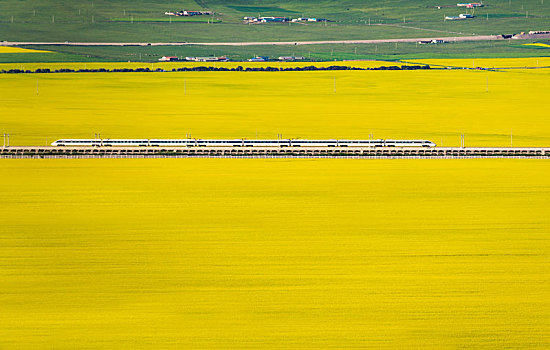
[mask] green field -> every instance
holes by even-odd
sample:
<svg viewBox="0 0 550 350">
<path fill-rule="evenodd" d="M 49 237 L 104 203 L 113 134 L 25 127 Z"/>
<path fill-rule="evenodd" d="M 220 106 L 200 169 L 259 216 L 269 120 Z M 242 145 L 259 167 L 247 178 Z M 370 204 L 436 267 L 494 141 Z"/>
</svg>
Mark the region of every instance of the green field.
<svg viewBox="0 0 550 350">
<path fill-rule="evenodd" d="M 164 22 L 173 23 L 180 22 L 203 23 L 219 23 L 222 21 L 218 19 L 213 19 L 209 16 L 180 17 L 169 16 L 153 18 L 134 18 L 132 15 L 131 17 L 113 18 L 110 19 L 111 22 L 131 22 L 129 23 L 138 22 Z"/>
<path fill-rule="evenodd" d="M 120 47 L 106 46 L 94 47 L 72 46 L 25 46 L 31 48 L 57 51 L 56 55 L 39 54 L 11 55 L 0 54 L 0 62 L 59 62 L 80 61 L 85 62 L 91 60 L 102 61 L 156 62 L 161 56 L 177 56 L 183 58 L 187 56 L 217 56 L 226 55 L 232 60 L 244 60 L 256 56 L 268 56 L 275 60 L 280 56 L 302 56 L 309 60 L 352 60 L 363 59 L 392 60 L 422 58 L 459 58 L 508 57 L 550 57 L 550 48 L 520 45 L 524 43 L 530 43 L 535 41 L 502 41 L 476 42 L 460 42 L 435 45 L 418 45 L 414 43 L 352 44 L 323 45 L 255 46 L 201 46 L 197 45 L 183 46 L 132 46 Z M 550 43 L 550 40 L 539 40 L 540 43 Z"/>
<path fill-rule="evenodd" d="M 0 204 L 0 306 L 0 347 L 4 349 L 284 349 L 458 349 L 546 349 L 550 348 L 549 222 L 550 162 L 537 160 L 371 160 L 143 159 L 95 159 L 87 160 L 0 160 L 2 200 Z"/>
<path fill-rule="evenodd" d="M 167 3 L 141 1 L 99 1 L 77 0 L 62 4 L 53 0 L 46 0 L 39 3 L 29 0 L 14 1 L 0 0 L 0 40 L 17 41 L 162 42 L 287 41 L 366 39 L 448 36 L 457 36 L 477 34 L 507 34 L 550 29 L 550 4 L 539 0 L 509 1 L 496 0 L 486 3 L 486 7 L 475 10 L 476 18 L 464 21 L 443 21 L 444 15 L 457 15 L 466 11 L 451 0 L 418 2 L 412 0 L 363 2 L 358 0 L 338 1 L 272 1 L 268 2 L 250 1 L 240 1 L 229 4 L 225 1 L 182 1 Z M 398 50 L 379 48 L 382 52 L 374 51 L 374 46 L 358 46 L 358 54 L 362 57 L 401 56 L 405 58 L 428 57 L 434 54 L 440 57 L 460 57 L 466 53 L 483 57 L 523 57 L 525 52 L 503 44 L 497 44 L 493 51 L 491 43 L 479 43 L 471 46 L 435 49 L 424 47 L 418 49 L 405 46 Z M 330 23 L 242 25 L 242 16 L 279 15 L 294 17 L 306 16 L 327 18 L 336 21 Z M 110 59 L 121 60 L 128 58 L 123 50 L 113 49 L 106 53 L 102 48 L 60 48 L 60 52 L 75 50 L 98 59 Z M 174 11 L 183 9 L 214 10 L 214 16 L 199 16 L 188 19 L 173 18 L 171 23 L 169 17 L 163 15 L 165 11 Z M 338 44 L 314 49 L 297 49 L 303 56 L 306 51 L 318 51 L 315 57 L 325 59 L 348 58 L 347 53 L 334 55 L 334 51 L 342 51 Z M 241 58 L 247 57 L 256 50 L 247 48 L 222 48 L 221 52 Z M 219 50 L 207 48 L 180 48 L 184 56 Z M 264 50 L 277 56 L 286 54 L 292 48 L 280 47 Z M 544 56 L 548 54 L 543 50 L 531 53 Z M 355 52 L 355 47 L 344 47 L 349 52 Z M 216 23 L 200 23 L 214 18 Z M 59 57 L 58 61 L 71 57 Z"/>
<path fill-rule="evenodd" d="M 463 34 L 493 34 L 547 29 L 550 13 L 550 5 L 539 0 L 509 1 L 496 0 L 486 3 L 486 7 L 477 9 L 474 14 L 478 17 L 471 20 L 454 22 L 443 22 L 444 15 L 457 15 L 466 11 L 456 6 L 456 1 L 447 0 L 439 1 L 431 0 L 420 3 L 410 0 L 385 1 L 379 0 L 366 3 L 358 0 L 338 1 L 239 1 L 229 4 L 225 1 L 182 1 L 165 3 L 146 1 L 99 1 L 77 0 L 62 4 L 53 0 L 47 0 L 37 3 L 31 0 L 12 1 L 2 0 L 0 4 L 0 38 L 4 40 L 65 41 L 113 41 L 204 41 L 294 40 L 377 38 L 426 34 L 451 36 Z M 139 19 L 162 18 L 165 11 L 183 9 L 206 9 L 214 11 L 214 17 L 223 23 L 210 27 L 206 24 L 199 26 L 183 23 L 172 26 L 168 23 L 157 24 L 139 23 Z M 248 26 L 241 23 L 242 16 L 281 15 L 293 17 L 307 16 L 328 18 L 336 22 L 326 25 L 322 24 L 270 25 Z M 112 23 L 112 18 L 134 18 L 136 23 Z M 420 29 L 391 27 L 386 24 L 402 24 L 406 27 L 415 27 Z M 434 6 L 443 6 L 440 10 Z"/>
</svg>

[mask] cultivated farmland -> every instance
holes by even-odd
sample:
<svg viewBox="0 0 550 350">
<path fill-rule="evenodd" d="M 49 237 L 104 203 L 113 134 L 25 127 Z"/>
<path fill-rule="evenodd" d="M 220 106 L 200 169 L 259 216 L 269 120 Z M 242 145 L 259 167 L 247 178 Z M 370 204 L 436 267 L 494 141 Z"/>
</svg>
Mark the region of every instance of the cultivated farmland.
<svg viewBox="0 0 550 350">
<path fill-rule="evenodd" d="M 0 160 L 2 203 L 0 213 L 0 299 L 2 307 L 0 322 L 0 344 L 3 349 L 40 348 L 175 348 L 434 348 L 548 348 L 549 292 L 548 277 L 550 164 L 546 161 L 512 160 L 353 160 L 151 159 L 85 160 Z"/>
<path fill-rule="evenodd" d="M 301 72 L 204 72 L 21 74 L 0 76 L 1 129 L 11 133 L 11 145 L 46 145 L 59 138 L 88 138 L 99 132 L 104 138 L 180 138 L 189 133 L 196 138 L 274 138 L 278 134 L 291 138 L 340 138 L 361 139 L 372 133 L 380 138 L 428 139 L 444 146 L 459 146 L 461 134 L 466 134 L 466 146 L 510 146 L 512 133 L 514 146 L 550 146 L 550 133 L 546 110 L 540 107 L 550 86 L 547 69 L 518 70 L 498 72 L 471 70 Z M 464 60 L 462 66 L 472 65 L 470 60 Z M 536 62 L 526 58 L 525 65 Z M 521 64 L 514 59 L 510 64 Z"/>
</svg>

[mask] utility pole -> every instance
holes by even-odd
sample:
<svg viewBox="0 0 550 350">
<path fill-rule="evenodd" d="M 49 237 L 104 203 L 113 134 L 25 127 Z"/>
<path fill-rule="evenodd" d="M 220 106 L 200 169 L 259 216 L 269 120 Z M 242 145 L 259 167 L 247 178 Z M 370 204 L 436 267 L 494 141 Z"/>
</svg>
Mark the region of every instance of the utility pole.
<svg viewBox="0 0 550 350">
<path fill-rule="evenodd" d="M 487 75 L 486 80 L 486 92 L 489 92 L 489 80 Z"/>
<path fill-rule="evenodd" d="M 36 95 L 40 94 L 39 93 L 39 82 L 37 77 L 36 86 Z"/>
<path fill-rule="evenodd" d="M 336 77 L 334 77 L 334 93 L 336 93 Z"/>
</svg>

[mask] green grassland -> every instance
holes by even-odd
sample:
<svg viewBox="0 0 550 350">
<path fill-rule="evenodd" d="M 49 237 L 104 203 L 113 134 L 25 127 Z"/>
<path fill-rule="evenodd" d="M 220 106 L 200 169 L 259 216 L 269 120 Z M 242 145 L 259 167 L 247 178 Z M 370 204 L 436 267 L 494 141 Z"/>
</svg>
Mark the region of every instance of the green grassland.
<svg viewBox="0 0 550 350">
<path fill-rule="evenodd" d="M 87 47 L 81 46 L 25 46 L 29 48 L 57 51 L 57 54 L 11 54 L 5 59 L 6 54 L 0 55 L 0 62 L 36 62 L 103 61 L 155 62 L 161 56 L 177 56 L 183 58 L 187 56 L 215 56 L 226 55 L 232 60 L 245 60 L 254 56 L 268 56 L 274 59 L 279 56 L 301 56 L 313 61 L 318 60 L 350 60 L 363 59 L 394 60 L 418 58 L 446 58 L 535 57 L 550 56 L 550 48 L 521 45 L 530 41 L 506 41 L 473 42 L 458 42 L 435 45 L 419 45 L 415 43 L 354 44 L 322 45 L 254 46 L 203 46 L 199 45 L 179 46 L 126 46 L 122 47 L 110 46 Z M 537 42 L 550 43 L 549 39 Z"/>
<path fill-rule="evenodd" d="M 99 62 L 109 60 L 108 58 L 103 58 L 93 53 L 86 51 L 76 54 L 66 53 L 59 51 L 61 52 L 45 53 L 0 53 L 0 63 L 13 63 L 46 62 Z"/>
<path fill-rule="evenodd" d="M 476 18 L 462 21 L 443 21 L 444 15 L 457 15 L 471 10 L 456 7 L 456 1 L 448 0 L 419 2 L 410 0 L 365 2 L 357 0 L 339 1 L 232 1 L 135 1 L 77 0 L 69 2 L 24 0 L 16 1 L 0 0 L 0 40 L 14 41 L 129 42 L 195 42 L 290 41 L 437 37 L 491 34 L 509 34 L 532 30 L 548 30 L 550 26 L 550 1 L 546 3 L 542 0 L 509 1 L 495 0 L 485 3 L 487 7 L 475 9 Z M 149 48 L 82 48 L 48 47 L 64 55 L 31 58 L 47 62 L 86 61 L 91 57 L 101 60 L 130 60 L 155 61 L 159 55 L 172 54 L 179 56 L 221 54 L 243 59 L 255 54 L 278 56 L 293 53 L 318 59 L 375 58 L 382 59 L 435 57 L 469 57 L 474 54 L 483 57 L 522 57 L 527 55 L 544 56 L 549 51 L 514 47 L 506 44 L 476 43 L 417 48 L 410 45 L 401 45 L 397 48 L 386 45 L 329 45 L 303 48 L 277 47 L 272 48 L 186 47 L 154 50 L 154 56 Z M 264 16 L 269 15 L 296 17 L 304 16 L 330 19 L 335 22 L 250 25 L 242 24 L 242 16 Z M 211 16 L 199 16 L 187 18 L 165 16 L 163 12 L 183 9 L 210 10 L 215 13 Z M 21 57 L 0 57 L 0 62 L 27 62 L 31 56 Z M 83 55 L 78 58 L 71 55 Z"/>
<path fill-rule="evenodd" d="M 129 23 L 138 22 L 169 22 L 167 23 L 176 22 L 181 22 L 202 23 L 221 23 L 221 20 L 217 19 L 213 19 L 208 16 L 206 16 L 183 17 L 179 16 L 175 17 L 173 16 L 157 18 L 134 18 L 132 15 L 131 17 L 127 17 L 111 18 L 110 21 L 113 22 L 131 22 Z"/>
<path fill-rule="evenodd" d="M 550 3 L 539 0 L 509 1 L 495 0 L 488 2 L 486 7 L 475 10 L 476 19 L 453 22 L 443 22 L 444 15 L 457 15 L 467 10 L 456 6 L 456 1 L 448 0 L 419 2 L 410 0 L 392 1 L 371 1 L 367 3 L 358 0 L 338 1 L 234 1 L 230 4 L 226 1 L 174 1 L 168 2 L 139 0 L 135 1 L 76 0 L 62 3 L 52 0 L 37 1 L 27 0 L 16 1 L 0 0 L 0 40 L 65 41 L 216 41 L 283 40 L 297 40 L 379 38 L 426 35 L 494 34 L 546 29 L 550 22 Z M 241 23 L 242 16 L 281 15 L 293 17 L 306 16 L 327 18 L 336 22 L 327 24 L 260 25 L 248 26 Z M 163 12 L 184 9 L 206 9 L 214 11 L 214 18 L 223 22 L 215 25 L 179 22 L 144 23 L 139 20 L 167 20 Z M 402 24 L 420 29 L 388 26 Z M 113 18 L 129 20 L 123 23 L 113 22 Z M 199 16 L 196 20 L 204 20 L 208 16 Z"/>
</svg>

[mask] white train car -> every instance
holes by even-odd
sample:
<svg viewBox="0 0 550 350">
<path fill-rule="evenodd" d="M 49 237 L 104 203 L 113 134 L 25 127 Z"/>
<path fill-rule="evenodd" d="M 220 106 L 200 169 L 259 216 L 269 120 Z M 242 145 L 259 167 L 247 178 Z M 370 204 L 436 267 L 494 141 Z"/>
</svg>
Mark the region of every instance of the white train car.
<svg viewBox="0 0 550 350">
<path fill-rule="evenodd" d="M 435 147 L 436 145 L 435 143 L 428 140 L 383 140 L 384 142 L 384 146 L 387 147 Z"/>
<path fill-rule="evenodd" d="M 231 139 L 60 139 L 53 142 L 51 146 L 70 146 L 74 147 L 85 146 L 133 147 L 131 146 L 148 147 L 435 147 L 436 144 L 428 140 L 386 140 L 382 139 L 370 140 L 320 140 L 294 139 L 261 140 Z"/>
<path fill-rule="evenodd" d="M 382 139 L 377 139 L 373 140 L 338 140 L 338 146 L 341 147 L 383 147 L 384 145 L 384 140 Z"/>
<path fill-rule="evenodd" d="M 292 140 L 288 140 L 290 141 L 290 145 L 294 147 L 334 147 L 338 146 L 338 140 L 311 140 L 299 139 L 296 139 Z"/>
<path fill-rule="evenodd" d="M 179 147 L 192 146 L 196 143 L 194 139 L 150 139 L 148 143 L 148 146 L 154 146 L 175 147 Z"/>
<path fill-rule="evenodd" d="M 101 146 L 125 147 L 128 146 L 140 146 L 144 147 L 149 146 L 149 141 L 151 140 L 145 139 L 102 139 L 101 142 Z"/>
<path fill-rule="evenodd" d="M 55 146 L 71 146 L 75 147 L 86 146 L 101 146 L 102 140 L 100 139 L 61 139 L 55 141 L 50 145 Z"/>
</svg>

